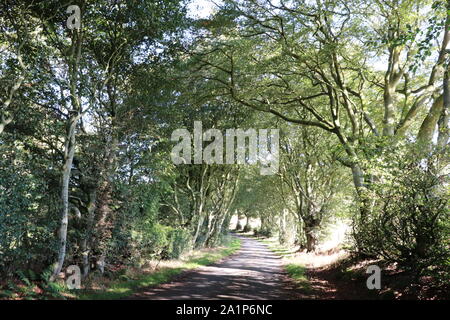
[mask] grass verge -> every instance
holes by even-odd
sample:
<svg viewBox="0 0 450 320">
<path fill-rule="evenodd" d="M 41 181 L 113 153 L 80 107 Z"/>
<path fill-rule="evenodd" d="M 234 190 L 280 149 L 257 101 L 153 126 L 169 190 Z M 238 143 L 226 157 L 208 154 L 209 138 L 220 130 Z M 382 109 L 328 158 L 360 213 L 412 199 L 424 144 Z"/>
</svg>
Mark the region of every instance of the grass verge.
<svg viewBox="0 0 450 320">
<path fill-rule="evenodd" d="M 291 263 L 285 265 L 285 268 L 289 276 L 297 285 L 300 289 L 307 291 L 311 290 L 311 286 L 309 281 L 306 275 L 306 267 L 297 264 Z"/>
<path fill-rule="evenodd" d="M 136 279 L 126 281 L 122 280 L 112 281 L 109 287 L 103 290 L 83 290 L 71 291 L 72 298 L 84 300 L 111 300 L 124 298 L 129 296 L 140 289 L 151 286 L 155 286 L 169 281 L 175 276 L 184 271 L 193 269 L 214 263 L 234 253 L 239 249 L 241 244 L 239 239 L 232 237 L 224 247 L 220 247 L 209 251 L 200 251 L 195 254 L 190 256 L 184 261 L 176 267 L 173 268 L 165 267 L 151 273 L 142 275 Z"/>
</svg>

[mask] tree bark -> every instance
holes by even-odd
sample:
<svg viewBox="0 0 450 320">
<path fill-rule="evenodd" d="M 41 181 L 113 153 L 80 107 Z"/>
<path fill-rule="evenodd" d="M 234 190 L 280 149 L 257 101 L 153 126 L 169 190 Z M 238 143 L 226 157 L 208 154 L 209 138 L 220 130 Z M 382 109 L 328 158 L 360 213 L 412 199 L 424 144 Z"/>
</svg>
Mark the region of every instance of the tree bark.
<svg viewBox="0 0 450 320">
<path fill-rule="evenodd" d="M 432 143 L 433 136 L 436 130 L 437 125 L 443 110 L 443 96 L 441 95 L 435 99 L 429 113 L 426 117 L 421 126 L 418 135 L 418 141 L 422 146 L 430 147 Z"/>
<path fill-rule="evenodd" d="M 70 118 L 69 121 L 68 130 L 66 138 L 63 169 L 62 174 L 61 201 L 61 222 L 59 232 L 59 245 L 58 256 L 51 279 L 53 281 L 61 271 L 64 263 L 66 252 L 67 233 L 68 225 L 69 201 L 69 185 L 73 160 L 75 152 L 75 144 L 76 140 L 75 135 L 76 126 L 80 117 L 80 113 L 75 116 Z"/>
<path fill-rule="evenodd" d="M 312 216 L 313 213 L 309 213 L 311 214 L 305 219 L 304 220 L 304 231 L 306 238 L 306 248 L 307 252 L 314 252 L 318 243 L 318 238 L 317 231 L 321 221 L 316 218 L 317 217 Z"/>
<path fill-rule="evenodd" d="M 450 97 L 449 74 L 449 67 L 448 65 L 445 73 L 443 85 L 444 89 L 443 98 L 443 107 L 438 123 L 438 150 L 444 150 L 448 144 L 449 139 L 450 135 Z"/>
<path fill-rule="evenodd" d="M 90 271 L 90 262 L 91 242 L 94 223 L 95 218 L 96 200 L 96 189 L 90 191 L 88 196 L 89 200 L 87 207 L 87 215 L 86 233 L 83 240 L 81 245 L 82 249 L 82 257 L 83 277 L 87 277 Z"/>
</svg>

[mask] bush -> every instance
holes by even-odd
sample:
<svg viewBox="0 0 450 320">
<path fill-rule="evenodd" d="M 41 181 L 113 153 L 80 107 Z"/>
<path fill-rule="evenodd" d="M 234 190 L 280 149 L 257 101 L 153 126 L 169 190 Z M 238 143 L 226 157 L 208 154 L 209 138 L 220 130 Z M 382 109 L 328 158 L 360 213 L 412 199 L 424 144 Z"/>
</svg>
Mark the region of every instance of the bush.
<svg viewBox="0 0 450 320">
<path fill-rule="evenodd" d="M 185 252 L 190 249 L 192 239 L 189 231 L 182 228 L 174 228 L 156 223 L 139 232 L 135 231 L 133 233 L 134 253 L 132 259 L 140 263 L 147 259 L 177 259 Z"/>
<path fill-rule="evenodd" d="M 171 259 L 178 259 L 182 254 L 191 249 L 191 243 L 192 237 L 189 231 L 185 229 L 181 228 L 176 228 L 171 230 L 169 234 L 170 244 L 168 252 L 168 257 Z"/>
<path fill-rule="evenodd" d="M 56 225 L 51 221 L 50 206 L 52 202 L 50 198 L 51 194 L 47 194 L 47 200 L 42 200 L 47 188 L 44 182 L 30 173 L 32 170 L 26 166 L 16 165 L 9 159 L 0 158 L 0 212 L 0 276 L 12 276 L 17 269 L 26 270 L 30 268 L 40 273 L 45 266 L 49 257 L 53 255 L 53 231 Z"/>
<path fill-rule="evenodd" d="M 378 171 L 379 182 L 374 184 L 366 196 L 371 199 L 373 205 L 369 214 L 365 216 L 358 216 L 355 222 L 354 238 L 360 251 L 369 255 L 380 256 L 390 262 L 397 262 L 402 267 L 412 271 L 419 275 L 428 270 L 444 270 L 448 273 L 448 262 L 450 258 L 449 241 L 448 236 L 450 232 L 448 202 L 448 191 L 446 191 L 446 176 L 439 173 L 436 167 L 436 160 L 433 156 L 421 161 L 411 160 L 406 163 L 405 158 L 398 155 L 389 158 L 389 165 Z M 418 159 L 413 157 L 407 157 L 407 159 Z"/>
</svg>

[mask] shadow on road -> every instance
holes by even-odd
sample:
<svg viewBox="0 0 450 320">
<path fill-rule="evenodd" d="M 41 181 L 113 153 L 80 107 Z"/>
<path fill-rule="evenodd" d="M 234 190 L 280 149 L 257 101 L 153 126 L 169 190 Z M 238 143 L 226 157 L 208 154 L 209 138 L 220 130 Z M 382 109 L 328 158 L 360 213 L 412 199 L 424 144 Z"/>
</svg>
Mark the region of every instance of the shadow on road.
<svg viewBox="0 0 450 320">
<path fill-rule="evenodd" d="M 292 293 L 287 283 L 286 276 L 282 268 L 280 258 L 270 251 L 262 244 L 255 240 L 239 236 L 242 242 L 241 248 L 237 253 L 221 262 L 208 266 L 202 267 L 187 273 L 175 281 L 155 287 L 146 289 L 128 299 L 174 300 L 218 300 L 222 299 L 245 300 L 263 300 L 267 299 L 280 300 L 291 299 Z"/>
</svg>

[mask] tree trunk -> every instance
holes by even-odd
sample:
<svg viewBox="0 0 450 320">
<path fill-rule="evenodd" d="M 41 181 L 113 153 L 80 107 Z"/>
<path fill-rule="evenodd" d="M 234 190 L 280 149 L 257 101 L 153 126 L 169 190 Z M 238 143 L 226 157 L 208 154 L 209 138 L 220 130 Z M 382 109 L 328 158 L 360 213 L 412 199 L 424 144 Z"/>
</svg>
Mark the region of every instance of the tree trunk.
<svg viewBox="0 0 450 320">
<path fill-rule="evenodd" d="M 203 214 L 200 214 L 198 219 L 197 224 L 194 235 L 192 241 L 192 248 L 195 248 L 197 240 L 200 234 L 201 228 L 203 224 L 204 220 L 204 218 Z"/>
<path fill-rule="evenodd" d="M 307 207 L 307 211 L 303 219 L 304 223 L 304 231 L 306 238 L 306 246 L 307 252 L 314 252 L 318 243 L 318 230 L 321 224 L 322 218 L 322 214 L 323 205 L 320 210 L 318 207 L 311 203 L 309 203 Z"/>
<path fill-rule="evenodd" d="M 444 100 L 442 95 L 441 95 L 435 99 L 429 113 L 426 117 L 421 126 L 418 135 L 418 142 L 427 148 L 431 146 L 434 133 L 436 131 L 436 127 L 441 116 L 444 104 Z"/>
<path fill-rule="evenodd" d="M 384 94 L 384 103 L 385 109 L 384 116 L 384 120 L 383 135 L 386 136 L 393 136 L 395 132 L 394 108 L 394 95 L 396 86 L 388 83 L 387 82 L 386 87 Z"/>
<path fill-rule="evenodd" d="M 64 150 L 64 163 L 62 172 L 61 191 L 61 223 L 59 233 L 59 244 L 57 261 L 54 265 L 53 273 L 49 280 L 54 281 L 62 269 L 64 263 L 66 250 L 69 204 L 69 187 L 72 165 L 75 152 L 76 134 L 76 126 L 82 115 L 82 108 L 80 99 L 77 91 L 78 79 L 78 73 L 79 61 L 81 57 L 81 53 L 82 35 L 77 32 L 72 34 L 72 41 L 69 59 L 68 68 L 70 91 L 71 106 L 69 113 Z"/>
<path fill-rule="evenodd" d="M 206 233 L 204 239 L 203 238 L 200 246 L 204 248 L 207 244 L 209 239 L 214 232 L 215 225 L 215 221 L 216 221 L 218 217 L 215 217 L 214 214 L 207 214 L 207 226 Z"/>
<path fill-rule="evenodd" d="M 306 231 L 306 241 L 307 239 L 306 246 L 307 252 L 314 252 L 316 248 L 317 242 L 317 237 L 311 232 Z"/>
<path fill-rule="evenodd" d="M 450 97 L 449 76 L 449 72 L 448 67 L 445 73 L 444 82 L 443 105 L 443 107 L 438 124 L 438 146 L 439 150 L 444 150 L 448 143 L 450 135 Z"/>
<path fill-rule="evenodd" d="M 54 281 L 62 269 L 64 263 L 66 252 L 67 233 L 68 225 L 69 201 L 69 185 L 75 149 L 75 131 L 77 123 L 80 117 L 79 114 L 68 119 L 69 121 L 66 139 L 64 157 L 64 162 L 62 174 L 61 201 L 61 220 L 59 232 L 59 244 L 57 261 L 54 265 L 53 273 L 50 280 Z"/>
<path fill-rule="evenodd" d="M 235 231 L 239 231 L 243 229 L 243 227 L 240 222 L 241 218 L 241 214 L 239 213 L 237 213 L 237 221 Z"/>
<path fill-rule="evenodd" d="M 304 224 L 304 231 L 306 238 L 306 248 L 307 252 L 314 252 L 318 243 L 318 239 L 317 230 L 320 224 L 317 220 L 313 219 L 305 219 Z"/>
<path fill-rule="evenodd" d="M 244 232 L 247 232 L 251 230 L 250 219 L 248 215 L 249 214 L 245 214 L 246 219 L 246 223 L 243 229 Z"/>
<path fill-rule="evenodd" d="M 102 185 L 99 190 L 99 195 L 98 200 L 97 211 L 98 219 L 95 226 L 95 243 L 96 263 L 96 268 L 100 270 L 103 274 L 105 266 L 106 256 L 108 246 L 108 240 L 111 236 L 112 228 L 111 213 L 112 211 L 110 206 L 111 198 L 111 186 L 109 181 L 103 181 Z"/>
<path fill-rule="evenodd" d="M 214 226 L 214 230 L 208 240 L 207 245 L 211 247 L 217 245 L 220 235 L 222 232 L 224 223 L 227 218 L 229 214 L 227 213 L 226 213 L 222 215 L 223 216 L 217 218 Z"/>
<path fill-rule="evenodd" d="M 96 204 L 96 189 L 90 191 L 88 196 L 89 200 L 87 207 L 87 212 L 88 218 L 87 216 L 86 232 L 85 236 L 81 244 L 82 250 L 82 257 L 83 277 L 87 277 L 90 271 L 90 259 L 91 243 L 92 235 L 94 224 Z"/>
<path fill-rule="evenodd" d="M 361 168 L 358 164 L 353 164 L 351 168 L 354 185 L 358 194 L 360 194 L 362 190 L 365 186 L 364 181 L 364 176 L 363 172 Z"/>
<path fill-rule="evenodd" d="M 287 242 L 286 231 L 286 213 L 287 215 L 286 209 L 284 209 L 280 217 L 280 222 L 279 224 L 280 228 L 279 237 L 279 241 L 281 244 L 285 244 Z"/>
<path fill-rule="evenodd" d="M 98 269 L 103 273 L 104 271 L 108 246 L 108 241 L 111 237 L 113 225 L 113 219 L 112 215 L 113 211 L 111 207 L 113 187 L 113 180 L 116 168 L 118 144 L 119 145 L 117 134 L 113 128 L 113 131 L 111 141 L 106 144 L 105 152 L 107 161 L 101 171 L 101 180 L 97 192 L 97 203 L 96 208 L 98 219 L 93 229 L 95 230 L 95 250 L 97 254 L 96 264 Z"/>
</svg>

